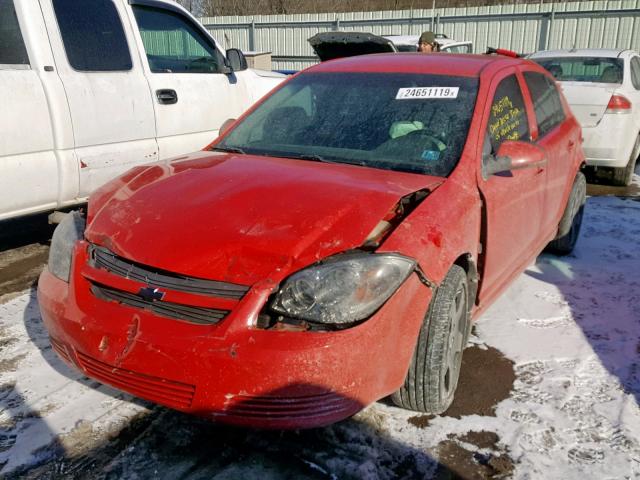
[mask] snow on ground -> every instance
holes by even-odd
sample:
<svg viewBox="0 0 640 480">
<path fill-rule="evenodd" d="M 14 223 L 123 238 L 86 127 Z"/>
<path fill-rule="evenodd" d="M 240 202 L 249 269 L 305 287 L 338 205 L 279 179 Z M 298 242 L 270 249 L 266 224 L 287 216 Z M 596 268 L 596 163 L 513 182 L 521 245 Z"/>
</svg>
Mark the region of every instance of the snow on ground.
<svg viewBox="0 0 640 480">
<path fill-rule="evenodd" d="M 65 366 L 50 349 L 32 291 L 0 306 L 0 475 L 31 469 L 52 478 L 61 473 L 78 477 L 179 478 L 425 478 L 436 472 L 437 459 L 458 473 L 463 467 L 444 458 L 453 451 L 472 452 L 467 461 L 475 465 L 491 464 L 491 459 L 508 457 L 514 466 L 501 471 L 516 478 L 609 479 L 640 478 L 640 247 L 640 201 L 601 197 L 588 199 L 582 235 L 572 256 L 561 258 L 543 254 L 481 318 L 472 341 L 475 349 L 497 349 L 514 363 L 515 379 L 510 395 L 495 406 L 495 414 L 426 417 L 379 402 L 352 418 L 329 428 L 308 432 L 262 432 L 221 427 L 142 402 L 92 381 Z M 493 432 L 494 441 L 484 445 L 467 432 Z M 123 448 L 108 448 L 118 437 L 127 439 Z M 488 372 L 486 382 L 500 382 Z"/>
</svg>

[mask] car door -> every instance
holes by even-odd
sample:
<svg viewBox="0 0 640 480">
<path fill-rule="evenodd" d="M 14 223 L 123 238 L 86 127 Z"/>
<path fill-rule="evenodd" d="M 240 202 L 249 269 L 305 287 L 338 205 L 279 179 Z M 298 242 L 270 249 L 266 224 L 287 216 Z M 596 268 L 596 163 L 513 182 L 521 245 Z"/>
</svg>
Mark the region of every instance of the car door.
<svg viewBox="0 0 640 480">
<path fill-rule="evenodd" d="M 527 105 L 521 87 L 521 80 L 513 67 L 502 71 L 493 78 L 490 89 L 489 101 L 484 114 L 483 125 L 481 133 L 484 137 L 483 154 L 477 180 L 484 205 L 485 231 L 482 241 L 482 281 L 479 292 L 480 302 L 499 290 L 537 254 L 541 236 L 540 231 L 544 205 L 546 180 L 546 170 L 542 168 L 531 168 L 504 172 L 488 176 L 484 172 L 488 162 L 494 161 L 501 144 L 508 140 L 531 141 L 531 131 L 532 117 L 531 106 Z"/>
<path fill-rule="evenodd" d="M 241 76 L 228 72 L 224 56 L 206 30 L 178 6 L 145 0 L 129 0 L 133 19 L 139 32 L 138 46 L 146 55 L 146 73 L 154 100 L 158 142 L 161 159 L 202 149 L 214 139 L 225 120 L 238 117 L 250 104 L 245 82 Z"/>
<path fill-rule="evenodd" d="M 536 126 L 532 134 L 534 142 L 544 149 L 548 159 L 546 180 L 547 184 L 545 196 L 545 205 L 542 218 L 541 230 L 550 236 L 557 227 L 559 219 L 563 212 L 566 202 L 565 195 L 572 182 L 575 155 L 579 147 L 579 132 L 576 124 L 567 121 L 560 95 L 555 82 L 549 75 L 535 71 L 524 71 L 523 76 L 527 89 L 526 93 L 530 98 L 533 106 Z"/>
<path fill-rule="evenodd" d="M 64 86 L 73 126 L 74 147 L 80 167 L 79 184 L 79 197 L 85 197 L 102 184 L 136 164 L 153 161 L 158 158 L 153 106 L 147 81 L 143 72 L 140 58 L 131 52 L 130 45 L 135 45 L 135 40 L 123 19 L 127 17 L 121 3 L 110 0 L 93 0 L 87 3 L 74 0 L 41 0 L 41 5 L 59 76 Z"/>
<path fill-rule="evenodd" d="M 58 198 L 59 174 L 58 162 L 55 156 L 53 131 L 47 99 L 37 71 L 32 65 L 27 51 L 13 0 L 0 0 L 0 91 L 4 92 L 0 109 L 0 220 L 34 211 L 56 207 Z"/>
</svg>

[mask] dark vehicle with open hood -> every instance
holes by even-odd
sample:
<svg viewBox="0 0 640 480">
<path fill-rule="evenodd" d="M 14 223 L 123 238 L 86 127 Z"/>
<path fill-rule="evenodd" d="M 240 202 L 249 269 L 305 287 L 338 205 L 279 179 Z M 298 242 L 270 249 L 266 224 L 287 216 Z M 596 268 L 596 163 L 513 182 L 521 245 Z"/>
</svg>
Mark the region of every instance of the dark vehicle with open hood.
<svg viewBox="0 0 640 480">
<path fill-rule="evenodd" d="M 271 428 L 310 428 L 342 420 L 385 395 L 404 408 L 437 414 L 445 411 L 452 402 L 471 324 L 546 246 L 559 253 L 570 253 L 578 238 L 585 196 L 580 128 L 552 80 L 544 93 L 529 86 L 550 74 L 531 61 L 497 56 L 394 54 L 354 57 L 322 63 L 290 78 L 236 121 L 204 151 L 135 169 L 102 187 L 91 198 L 86 216 L 77 212 L 67 216 L 54 233 L 48 266 L 39 280 L 38 297 L 53 348 L 66 362 L 98 381 L 172 408 L 228 423 Z"/>
</svg>

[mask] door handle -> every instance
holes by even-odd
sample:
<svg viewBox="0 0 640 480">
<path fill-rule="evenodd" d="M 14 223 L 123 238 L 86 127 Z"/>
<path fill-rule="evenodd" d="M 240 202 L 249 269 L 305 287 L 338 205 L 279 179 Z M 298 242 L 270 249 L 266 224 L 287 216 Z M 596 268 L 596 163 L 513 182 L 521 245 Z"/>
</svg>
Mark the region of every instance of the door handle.
<svg viewBox="0 0 640 480">
<path fill-rule="evenodd" d="M 568 148 L 571 149 L 575 146 L 575 142 L 572 140 L 571 139 L 568 143 Z"/>
<path fill-rule="evenodd" d="M 156 96 L 160 104 L 168 105 L 177 103 L 178 99 L 178 96 L 175 90 L 171 89 L 160 89 L 156 91 Z"/>
</svg>

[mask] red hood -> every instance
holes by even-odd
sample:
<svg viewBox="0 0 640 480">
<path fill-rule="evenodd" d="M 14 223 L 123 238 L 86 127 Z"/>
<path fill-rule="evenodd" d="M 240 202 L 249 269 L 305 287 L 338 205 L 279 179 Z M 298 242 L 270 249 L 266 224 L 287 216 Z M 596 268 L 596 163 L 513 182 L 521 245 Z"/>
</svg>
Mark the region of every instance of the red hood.
<svg viewBox="0 0 640 480">
<path fill-rule="evenodd" d="M 106 247 L 125 258 L 160 269 L 197 277 L 214 279 L 249 285 L 269 277 L 276 281 L 294 271 L 332 254 L 359 247 L 379 221 L 391 210 L 401 197 L 421 189 L 432 189 L 442 182 L 443 178 L 343 165 L 264 157 L 202 152 L 165 164 L 154 165 L 122 177 L 104 187 L 91 198 L 89 227 L 85 235 L 89 241 Z"/>
</svg>

